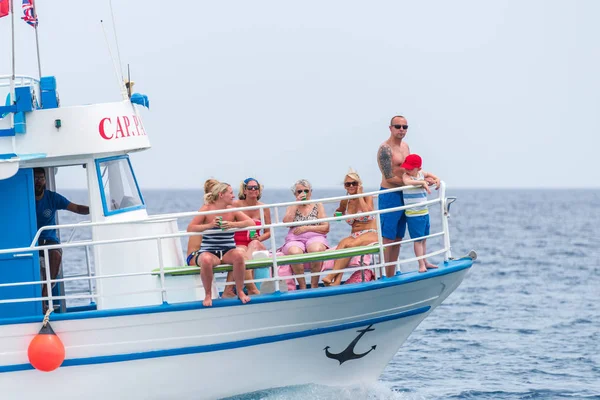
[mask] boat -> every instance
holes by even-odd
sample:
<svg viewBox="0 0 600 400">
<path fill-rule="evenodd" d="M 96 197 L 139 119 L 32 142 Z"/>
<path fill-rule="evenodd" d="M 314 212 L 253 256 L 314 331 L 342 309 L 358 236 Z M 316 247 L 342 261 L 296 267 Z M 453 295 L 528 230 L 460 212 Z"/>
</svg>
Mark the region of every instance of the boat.
<svg viewBox="0 0 600 400">
<path fill-rule="evenodd" d="M 180 239 L 192 235 L 178 229 L 177 220 L 199 214 L 193 211 L 161 215 L 149 215 L 129 154 L 150 149 L 150 136 L 143 123 L 148 97 L 123 90 L 123 99 L 115 102 L 62 107 L 57 94 L 58 80 L 53 76 L 37 77 L 12 75 L 0 76 L 0 89 L 9 88 L 9 103 L 0 107 L 0 187 L 3 205 L 0 209 L 0 385 L 4 399 L 93 399 L 116 398 L 145 399 L 214 399 L 279 387 L 308 384 L 343 385 L 374 382 L 413 330 L 459 286 L 477 258 L 474 251 L 463 257 L 452 257 L 448 220 L 452 198 L 446 196 L 446 186 L 443 182 L 437 196 L 422 203 L 438 209 L 441 229 L 427 238 L 441 238 L 442 245 L 425 256 L 444 256 L 439 268 L 425 273 L 407 272 L 388 278 L 382 275 L 384 246 L 381 236 L 372 246 L 300 256 L 282 256 L 275 253 L 248 262 L 248 268 L 270 268 L 272 275 L 253 281 L 272 284 L 272 292 L 254 296 L 248 305 L 236 299 L 215 299 L 212 307 L 203 307 L 204 292 L 197 267 L 186 267 Z M 51 178 L 59 168 L 75 165 L 85 167 L 90 214 L 87 222 L 37 228 L 33 174 L 33 168 L 43 168 Z M 333 287 L 286 291 L 279 270 L 281 265 L 327 258 L 374 255 L 372 263 L 347 269 L 347 274 L 368 269 L 374 271 L 378 279 Z M 49 325 L 64 348 L 64 359 L 49 371 L 40 370 L 31 349 L 42 328 Z M 88 273 L 75 275 L 63 264 L 64 275 L 50 279 L 48 251 L 59 248 L 66 252 L 83 249 L 86 257 L 77 269 Z M 60 244 L 39 246 L 38 242 L 41 232 L 50 229 L 90 232 L 91 239 L 76 240 L 72 235 Z M 295 202 L 259 206 L 273 210 L 271 248 L 275 248 L 277 235 L 292 224 L 280 222 L 277 210 Z M 64 282 L 81 282 L 87 289 L 79 293 L 64 293 Z M 353 195 L 312 200 L 333 203 Z M 355 214 L 361 216 L 407 209 L 399 208 Z M 348 217 L 332 216 L 322 221 L 338 221 Z M 375 191 L 363 195 L 377 196 L 386 191 Z M 418 258 L 407 258 L 400 263 L 412 263 Z M 48 289 L 46 297 L 41 294 L 43 285 Z M 49 312 L 44 313 L 43 302 L 47 302 Z M 55 189 L 52 178 L 48 189 Z"/>
</svg>

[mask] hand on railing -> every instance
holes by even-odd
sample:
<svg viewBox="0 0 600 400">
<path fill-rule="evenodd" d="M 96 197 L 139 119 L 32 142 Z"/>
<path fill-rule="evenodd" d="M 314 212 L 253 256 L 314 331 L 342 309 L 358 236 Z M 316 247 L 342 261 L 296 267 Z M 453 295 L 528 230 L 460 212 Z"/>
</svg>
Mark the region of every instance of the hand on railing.
<svg viewBox="0 0 600 400">
<path fill-rule="evenodd" d="M 430 186 L 436 185 L 435 189 L 437 190 L 440 188 L 441 182 L 439 178 L 428 177 L 424 179 L 428 184 Z M 427 192 L 430 193 L 432 192 Z"/>
</svg>

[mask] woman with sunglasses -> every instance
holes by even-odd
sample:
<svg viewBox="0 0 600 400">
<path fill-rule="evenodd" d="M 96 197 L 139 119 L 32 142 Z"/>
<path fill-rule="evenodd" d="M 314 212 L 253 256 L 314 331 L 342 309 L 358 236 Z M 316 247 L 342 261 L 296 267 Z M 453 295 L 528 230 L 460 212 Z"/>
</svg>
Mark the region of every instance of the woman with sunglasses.
<svg viewBox="0 0 600 400">
<path fill-rule="evenodd" d="M 247 260 L 252 259 L 253 252 L 266 249 L 262 242 L 270 238 L 270 229 L 264 229 L 261 235 L 260 230 L 250 231 L 238 231 L 234 233 L 234 240 L 237 248 L 244 251 Z M 250 177 L 241 182 L 238 194 L 238 200 L 233 201 L 233 207 L 237 208 L 261 205 L 265 205 L 260 200 L 263 188 L 255 178 Z M 252 219 L 257 226 L 261 226 L 260 209 L 242 211 L 243 213 Z M 259 290 L 254 283 L 249 283 L 245 285 L 249 295 L 260 294 Z M 222 297 L 235 297 L 233 286 L 229 285 L 225 287 Z M 264 212 L 265 224 L 271 224 L 270 210 L 265 207 Z M 246 270 L 245 280 L 254 279 L 254 270 Z M 232 281 L 233 277 L 229 272 L 226 281 L 228 282 Z M 251 232 L 256 234 L 251 238 Z"/>
<path fill-rule="evenodd" d="M 329 248 L 326 235 L 329 231 L 329 222 L 317 222 L 313 224 L 291 227 L 285 239 L 285 242 L 281 250 L 285 255 L 295 254 L 299 254 L 324 251 Z M 325 210 L 322 203 L 312 203 L 288 206 L 282 222 L 296 222 L 313 221 L 319 219 L 326 218 Z M 312 189 L 310 182 L 304 179 L 299 179 L 291 188 L 292 192 L 295 196 L 297 201 L 307 201 L 311 199 Z M 302 275 L 304 272 L 304 264 L 291 264 L 294 275 Z M 312 262 L 310 265 L 311 272 L 316 273 L 321 271 L 322 262 Z M 311 276 L 311 288 L 318 288 L 319 276 Z M 306 289 L 306 282 L 304 277 L 298 277 L 297 281 L 300 289 Z"/>
<path fill-rule="evenodd" d="M 341 240 L 336 249 L 340 249 L 364 246 L 378 241 L 375 216 L 373 215 L 358 217 L 351 217 L 345 220 L 351 227 L 351 235 Z M 342 200 L 335 212 L 342 212 L 343 215 L 350 215 L 360 213 L 369 212 L 374 210 L 373 200 L 371 196 L 367 196 L 346 200 Z M 346 175 L 344 179 L 344 186 L 348 195 L 354 195 L 363 193 L 362 181 L 359 175 L 352 168 Z M 325 286 L 337 285 L 341 284 L 343 272 L 333 272 L 322 279 Z M 336 259 L 334 263 L 333 271 L 340 271 L 346 268 L 350 262 L 350 258 Z"/>
<path fill-rule="evenodd" d="M 248 207 L 266 204 L 259 201 L 261 199 L 263 186 L 254 178 L 246 178 L 240 185 L 238 196 L 238 200 L 234 201 L 233 207 Z M 270 238 L 270 229 L 264 229 L 261 234 L 260 230 L 255 230 L 255 236 L 251 238 L 251 231 L 240 231 L 235 233 L 234 237 L 237 247 L 243 247 L 249 251 L 250 256 L 252 251 L 265 250 L 265 246 L 261 243 Z M 257 226 L 261 225 L 260 209 L 243 211 L 246 215 L 253 219 Z M 264 208 L 264 218 L 266 225 L 271 224 L 270 208 Z"/>
</svg>

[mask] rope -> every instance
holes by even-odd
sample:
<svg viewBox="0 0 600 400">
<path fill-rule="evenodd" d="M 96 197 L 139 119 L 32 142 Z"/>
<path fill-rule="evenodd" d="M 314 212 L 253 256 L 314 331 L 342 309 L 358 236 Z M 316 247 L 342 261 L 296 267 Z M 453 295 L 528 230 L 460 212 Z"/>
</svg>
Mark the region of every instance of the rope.
<svg viewBox="0 0 600 400">
<path fill-rule="evenodd" d="M 45 327 L 48 323 L 50 318 L 50 314 L 54 311 L 53 308 L 49 308 L 46 312 L 46 313 L 43 320 L 43 327 Z"/>
</svg>

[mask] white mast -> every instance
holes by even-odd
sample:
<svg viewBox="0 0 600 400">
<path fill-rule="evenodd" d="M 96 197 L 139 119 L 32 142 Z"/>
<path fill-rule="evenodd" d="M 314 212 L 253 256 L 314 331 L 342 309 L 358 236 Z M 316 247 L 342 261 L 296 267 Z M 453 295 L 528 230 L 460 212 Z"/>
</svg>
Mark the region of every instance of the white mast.
<svg viewBox="0 0 600 400">
<path fill-rule="evenodd" d="M 39 48 L 38 29 L 38 24 L 37 13 L 35 4 L 35 0 L 32 0 L 32 11 L 34 19 L 34 25 L 36 41 L 37 58 L 38 64 L 38 71 L 40 82 L 42 77 L 41 67 L 40 52 Z"/>
<path fill-rule="evenodd" d="M 14 105 L 16 97 L 15 92 L 15 78 L 16 74 L 15 69 L 16 69 L 15 62 L 15 35 L 14 12 L 14 7 L 13 0 L 10 0 L 11 26 L 11 44 L 12 66 L 12 72 L 10 82 L 10 105 Z M 14 112 L 9 112 L 10 116 L 11 128 L 15 129 L 14 128 Z M 14 135 L 12 140 L 13 144 L 13 151 L 15 147 L 15 138 Z"/>
</svg>

